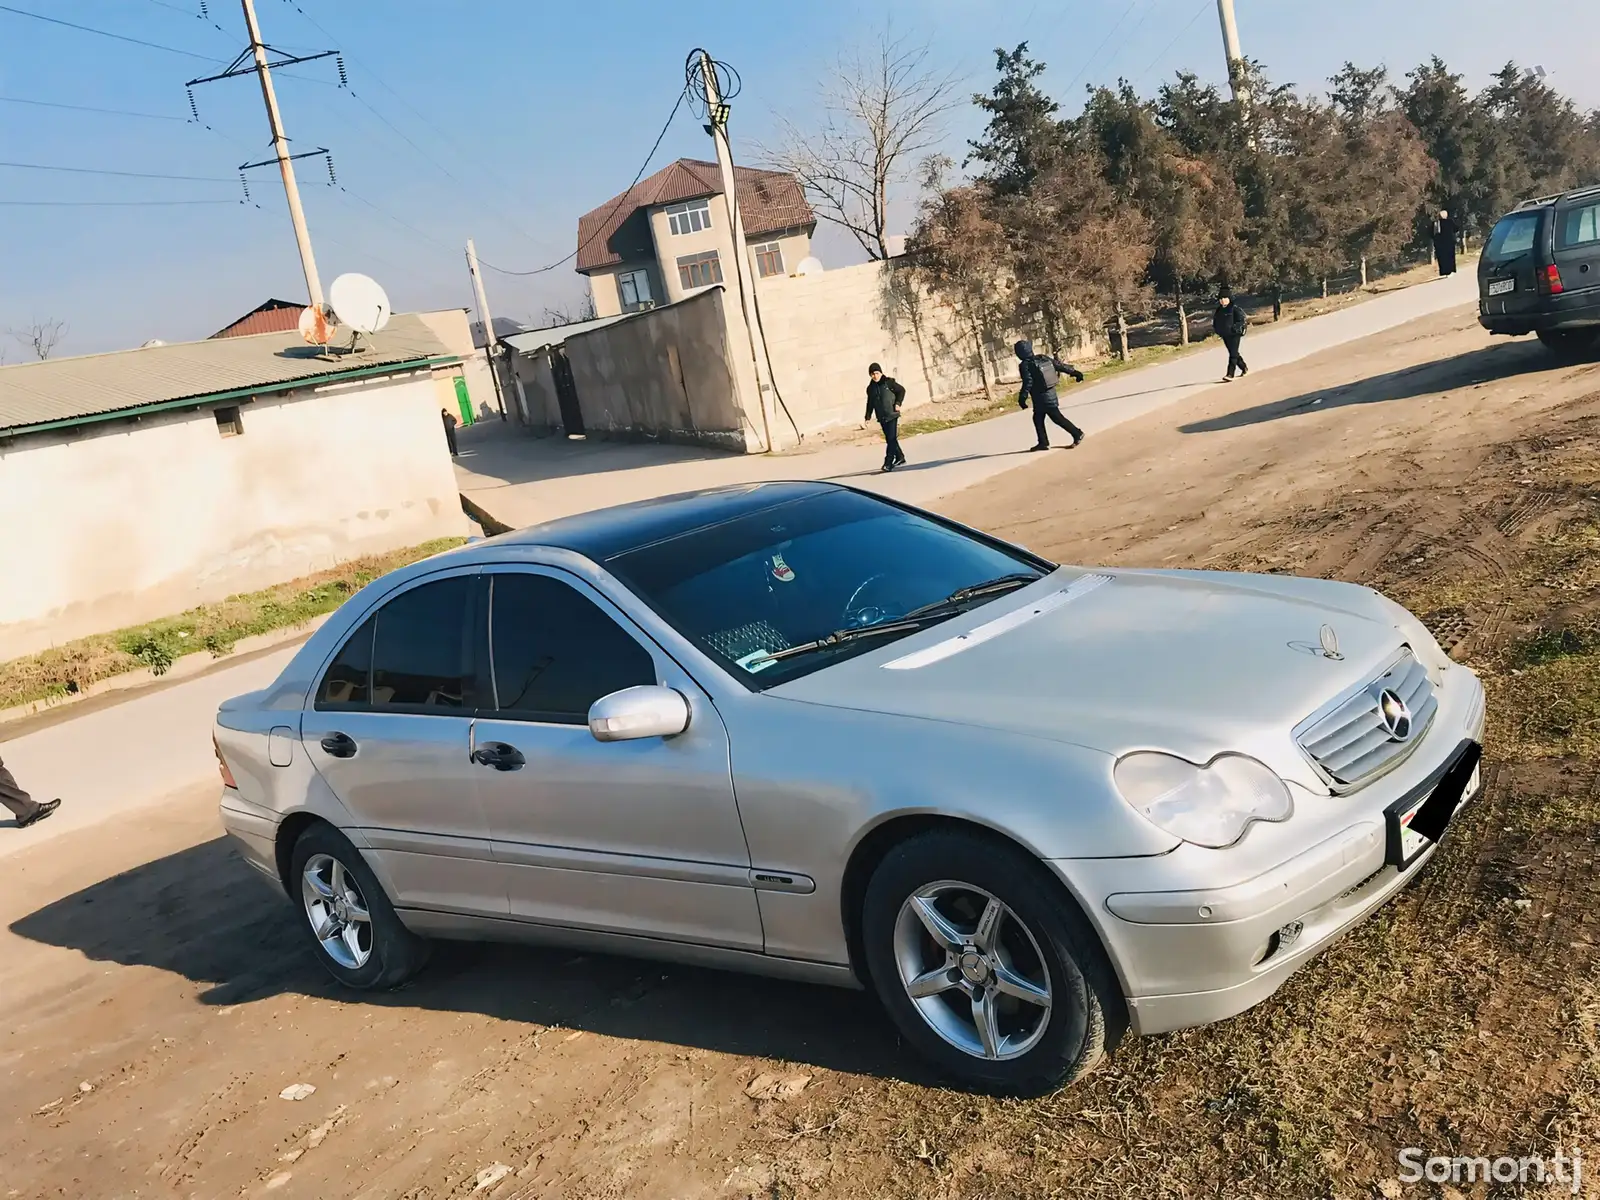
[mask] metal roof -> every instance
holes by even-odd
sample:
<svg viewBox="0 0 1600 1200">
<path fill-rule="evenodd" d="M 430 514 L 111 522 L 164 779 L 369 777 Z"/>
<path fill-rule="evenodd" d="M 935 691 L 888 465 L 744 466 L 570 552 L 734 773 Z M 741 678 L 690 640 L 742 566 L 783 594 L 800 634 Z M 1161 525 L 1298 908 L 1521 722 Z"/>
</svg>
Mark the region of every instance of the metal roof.
<svg viewBox="0 0 1600 1200">
<path fill-rule="evenodd" d="M 328 359 L 294 333 L 268 333 L 173 344 L 0 367 L 0 435 L 77 424 L 141 412 L 292 388 L 300 381 L 390 373 L 400 368 L 459 363 L 462 357 L 450 353 L 417 315 L 395 315 L 386 329 L 362 341 L 364 351 Z"/>
<path fill-rule="evenodd" d="M 528 330 L 500 338 L 503 343 L 519 353 L 525 353 L 551 346 L 561 345 L 567 338 L 596 330 L 638 314 L 624 313 L 540 329 Z"/>
</svg>

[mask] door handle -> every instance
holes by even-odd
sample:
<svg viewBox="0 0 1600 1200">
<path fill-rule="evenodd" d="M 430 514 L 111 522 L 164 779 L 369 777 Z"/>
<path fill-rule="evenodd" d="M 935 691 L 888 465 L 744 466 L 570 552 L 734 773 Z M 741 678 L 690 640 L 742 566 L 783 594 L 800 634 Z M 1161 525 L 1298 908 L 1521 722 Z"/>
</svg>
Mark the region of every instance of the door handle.
<svg viewBox="0 0 1600 1200">
<path fill-rule="evenodd" d="M 501 742 L 487 742 L 472 750 L 471 759 L 475 764 L 503 771 L 515 770 L 525 765 L 526 760 L 522 753 L 511 745 Z"/>
<path fill-rule="evenodd" d="M 346 734 L 342 732 L 335 731 L 324 736 L 320 742 L 322 749 L 331 756 L 338 758 L 349 758 L 355 755 L 358 748 L 356 742 Z"/>
</svg>

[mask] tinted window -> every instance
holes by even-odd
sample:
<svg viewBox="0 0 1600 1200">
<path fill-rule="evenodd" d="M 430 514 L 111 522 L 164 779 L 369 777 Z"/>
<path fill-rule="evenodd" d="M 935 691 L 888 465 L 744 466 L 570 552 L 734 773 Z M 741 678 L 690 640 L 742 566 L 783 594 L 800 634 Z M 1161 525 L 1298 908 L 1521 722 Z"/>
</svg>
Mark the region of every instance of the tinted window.
<svg viewBox="0 0 1600 1200">
<path fill-rule="evenodd" d="M 657 683 L 651 654 L 595 604 L 568 584 L 541 574 L 507 573 L 492 575 L 491 645 L 499 711 L 506 716 L 547 722 L 586 724 L 590 705 L 603 696 L 630 687 Z"/>
<path fill-rule="evenodd" d="M 1559 215 L 1557 227 L 1557 246 L 1561 249 L 1600 242 L 1600 202 L 1573 209 Z"/>
<path fill-rule="evenodd" d="M 375 618 L 369 618 L 350 637 L 326 672 L 316 698 L 316 707 L 365 706 L 369 703 L 371 660 Z"/>
<path fill-rule="evenodd" d="M 842 490 L 793 501 L 613 557 L 606 565 L 685 635 L 753 687 L 763 687 L 811 672 L 845 656 L 880 647 L 897 635 L 856 640 L 816 653 L 773 661 L 764 655 L 818 639 L 838 630 L 888 622 L 943 599 L 959 588 L 1017 573 L 1044 575 L 1048 564 L 866 496 Z"/>
<path fill-rule="evenodd" d="M 460 576 L 426 584 L 397 596 L 379 610 L 372 653 L 372 706 L 379 707 L 400 706 L 455 710 L 475 708 L 469 613 L 474 577 Z"/>
<path fill-rule="evenodd" d="M 1485 258 L 1491 260 L 1503 260 L 1518 257 L 1533 250 L 1541 216 L 1537 211 L 1504 216 L 1494 228 L 1483 252 Z"/>
</svg>

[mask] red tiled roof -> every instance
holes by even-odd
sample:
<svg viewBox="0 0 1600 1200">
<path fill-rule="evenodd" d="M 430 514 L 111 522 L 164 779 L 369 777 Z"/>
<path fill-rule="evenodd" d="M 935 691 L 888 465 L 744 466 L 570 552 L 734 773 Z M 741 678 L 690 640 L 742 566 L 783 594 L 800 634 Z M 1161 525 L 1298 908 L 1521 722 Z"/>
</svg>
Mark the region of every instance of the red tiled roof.
<svg viewBox="0 0 1600 1200">
<path fill-rule="evenodd" d="M 639 210 L 719 194 L 722 190 L 719 169 L 715 163 L 680 158 L 579 219 L 576 270 L 581 273 L 625 261 L 611 245 L 620 227 Z M 795 177 L 785 173 L 735 166 L 735 180 L 738 201 L 747 238 L 799 227 L 814 227 L 815 217 Z"/>
<path fill-rule="evenodd" d="M 269 300 L 210 337 L 215 338 L 242 336 L 264 333 L 275 333 L 295 331 L 301 314 L 307 305 L 273 299 Z"/>
</svg>

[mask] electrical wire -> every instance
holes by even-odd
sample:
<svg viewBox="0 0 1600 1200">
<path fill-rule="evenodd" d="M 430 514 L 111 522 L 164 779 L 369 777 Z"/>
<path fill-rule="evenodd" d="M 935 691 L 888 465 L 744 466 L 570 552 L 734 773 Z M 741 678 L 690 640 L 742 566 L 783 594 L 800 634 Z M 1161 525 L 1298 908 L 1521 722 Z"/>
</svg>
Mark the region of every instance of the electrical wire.
<svg viewBox="0 0 1600 1200">
<path fill-rule="evenodd" d="M 1164 59 L 1193 26 L 1211 5 L 1211 0 L 1202 0 L 1202 3 L 1191 18 L 1165 47 L 1140 74 L 1139 78 L 1146 76 Z"/>
<path fill-rule="evenodd" d="M 213 56 L 208 56 L 181 49 L 109 32 L 5 5 L 0 4 L 1 11 L 136 45 L 213 63 L 219 61 Z"/>
<path fill-rule="evenodd" d="M 244 204 L 242 200 L 207 200 L 112 201 L 0 200 L 0 206 L 62 207 L 67 208 L 90 207 L 156 207 L 179 206 L 226 205 Z"/>
<path fill-rule="evenodd" d="M 1104 70 L 1108 73 L 1120 58 L 1130 49 L 1134 39 L 1159 6 L 1159 0 L 1154 0 L 1145 8 L 1140 18 L 1128 32 L 1123 39 L 1118 48 L 1106 62 Z"/>
<path fill-rule="evenodd" d="M 236 179 L 225 177 L 211 177 L 126 171 L 45 164 L 0 161 L 0 168 L 31 170 L 136 178 L 216 183 L 235 183 Z"/>
<path fill-rule="evenodd" d="M 547 273 L 571 261 L 605 229 L 611 217 L 630 195 L 633 189 L 643 177 L 689 93 L 686 87 L 679 92 L 673 107 L 645 159 L 627 189 L 614 200 L 611 207 L 587 238 L 581 240 L 573 252 L 557 261 L 535 269 L 522 271 L 506 269 L 479 258 L 479 265 L 504 275 L 522 277 Z"/>
<path fill-rule="evenodd" d="M 183 122 L 188 119 L 177 115 L 147 113 L 128 110 L 111 109 L 29 99 L 17 97 L 0 96 L 0 103 L 8 103 L 110 115 Z"/>
<path fill-rule="evenodd" d="M 1128 5 L 1102 41 L 1091 54 L 1089 58 L 1063 90 L 1063 94 L 1069 93 L 1076 84 L 1091 68 L 1105 47 L 1132 12 L 1138 0 L 1130 0 Z"/>
</svg>

